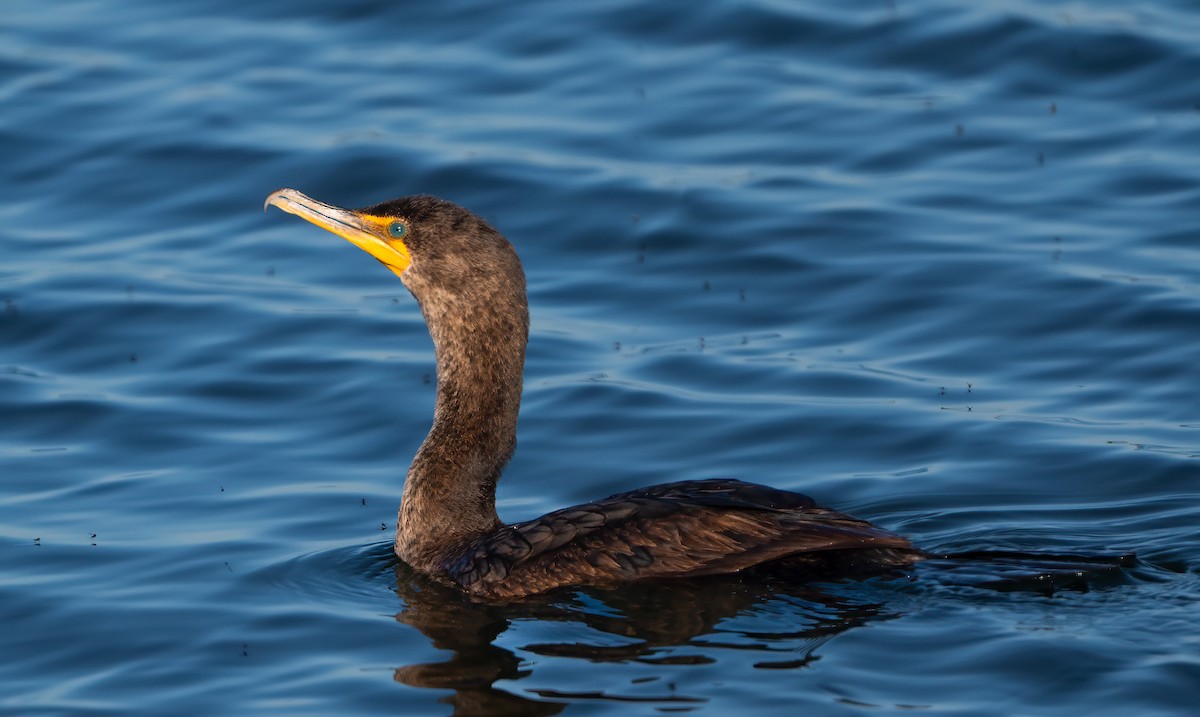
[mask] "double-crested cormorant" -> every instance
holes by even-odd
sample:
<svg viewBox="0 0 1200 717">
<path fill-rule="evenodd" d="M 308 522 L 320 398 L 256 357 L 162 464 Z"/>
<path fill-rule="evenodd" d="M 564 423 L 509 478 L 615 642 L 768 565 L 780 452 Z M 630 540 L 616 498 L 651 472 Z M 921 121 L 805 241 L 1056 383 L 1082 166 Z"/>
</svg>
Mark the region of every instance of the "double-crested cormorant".
<svg viewBox="0 0 1200 717">
<path fill-rule="evenodd" d="M 264 206 L 274 205 L 342 237 L 372 255 L 399 276 L 417 300 L 435 345 L 438 383 L 433 425 L 409 467 L 398 518 L 394 552 L 414 569 L 452 581 L 473 596 L 486 599 L 513 599 L 563 586 L 612 584 L 630 580 L 690 577 L 771 569 L 807 575 L 841 569 L 880 570 L 910 563 L 924 556 L 907 539 L 845 514 L 822 508 L 805 495 L 729 479 L 673 482 L 624 493 L 512 525 L 500 522 L 495 507 L 495 492 L 500 473 L 514 451 L 528 329 L 525 275 L 515 250 L 503 236 L 482 219 L 455 204 L 430 196 L 404 197 L 353 211 L 318 202 L 291 188 L 270 193 Z"/>
</svg>

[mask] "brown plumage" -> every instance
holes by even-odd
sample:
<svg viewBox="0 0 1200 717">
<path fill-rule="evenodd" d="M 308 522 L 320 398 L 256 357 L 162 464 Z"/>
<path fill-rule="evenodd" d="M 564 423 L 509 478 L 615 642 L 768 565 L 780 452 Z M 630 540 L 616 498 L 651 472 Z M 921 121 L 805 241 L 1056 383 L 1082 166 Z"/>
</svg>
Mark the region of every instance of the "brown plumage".
<svg viewBox="0 0 1200 717">
<path fill-rule="evenodd" d="M 429 196 L 404 197 L 360 210 L 343 210 L 286 189 L 271 194 L 266 201 L 348 239 L 380 260 L 401 278 L 420 305 L 436 350 L 438 386 L 433 425 L 409 468 L 399 513 L 395 552 L 415 569 L 452 581 L 470 594 L 485 599 L 513 599 L 563 586 L 612 584 L 632 580 L 690 577 L 769 569 L 801 577 L 841 570 L 880 570 L 917 561 L 923 555 L 904 538 L 847 515 L 820 507 L 808 496 L 728 479 L 669 483 L 620 494 L 513 525 L 502 524 L 495 511 L 495 486 L 514 449 L 528 327 L 524 270 L 511 244 L 485 221 L 455 204 Z"/>
<path fill-rule="evenodd" d="M 737 572 L 768 564 L 786 571 L 784 560 L 802 555 L 819 555 L 821 559 L 804 561 L 803 568 L 823 574 L 845 562 L 847 551 L 860 553 L 880 569 L 913 561 L 913 548 L 907 540 L 858 519 L 820 507 L 808 496 L 735 480 L 713 479 L 659 485 L 616 495 L 600 501 L 558 510 L 536 519 L 501 528 L 474 540 L 462 554 L 444 563 L 446 572 L 469 592 L 489 598 L 508 598 L 574 584 L 600 585 L 639 579 L 696 577 Z"/>
</svg>

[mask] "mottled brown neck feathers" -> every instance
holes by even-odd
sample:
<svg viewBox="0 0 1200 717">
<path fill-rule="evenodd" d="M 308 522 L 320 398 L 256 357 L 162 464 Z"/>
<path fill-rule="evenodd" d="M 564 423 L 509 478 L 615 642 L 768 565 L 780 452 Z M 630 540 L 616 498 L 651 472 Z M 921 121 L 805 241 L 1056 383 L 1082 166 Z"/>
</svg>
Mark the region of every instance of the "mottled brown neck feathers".
<svg viewBox="0 0 1200 717">
<path fill-rule="evenodd" d="M 396 552 L 417 569 L 434 570 L 454 551 L 500 526 L 495 507 L 496 484 L 516 445 L 516 429 L 523 382 L 523 369 L 528 333 L 528 316 L 524 272 L 511 246 L 484 224 L 477 230 L 495 235 L 484 237 L 486 251 L 472 252 L 471 266 L 452 278 L 445 275 L 445 261 L 438 263 L 436 276 L 422 266 L 418 255 L 402 279 L 417 299 L 433 339 L 437 364 L 438 386 L 433 425 L 410 466 L 403 495 L 396 538 Z"/>
</svg>

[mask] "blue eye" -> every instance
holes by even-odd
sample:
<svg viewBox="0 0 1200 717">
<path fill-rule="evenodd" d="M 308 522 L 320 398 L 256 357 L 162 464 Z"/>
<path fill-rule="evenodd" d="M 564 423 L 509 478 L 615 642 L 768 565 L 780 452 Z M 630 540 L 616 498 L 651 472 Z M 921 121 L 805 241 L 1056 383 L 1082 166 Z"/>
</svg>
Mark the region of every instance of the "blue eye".
<svg viewBox="0 0 1200 717">
<path fill-rule="evenodd" d="M 407 227 L 402 221 L 396 221 L 391 223 L 388 229 L 388 233 L 394 238 L 401 239 L 405 237 L 407 233 Z"/>
</svg>

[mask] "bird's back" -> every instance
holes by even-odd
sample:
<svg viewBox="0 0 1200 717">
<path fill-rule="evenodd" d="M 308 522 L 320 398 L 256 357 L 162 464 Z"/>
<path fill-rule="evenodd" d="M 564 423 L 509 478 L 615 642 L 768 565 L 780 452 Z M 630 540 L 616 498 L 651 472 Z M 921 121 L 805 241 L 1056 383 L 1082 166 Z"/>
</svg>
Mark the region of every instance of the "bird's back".
<svg viewBox="0 0 1200 717">
<path fill-rule="evenodd" d="M 717 479 L 664 484 L 615 495 L 603 500 L 555 511 L 537 519 L 505 527 L 479 539 L 444 564 L 447 575 L 471 594 L 492 599 L 517 598 L 563 586 L 613 584 L 632 580 L 704 576 L 777 566 L 802 573 L 847 567 L 854 570 L 883 569 L 912 562 L 922 555 L 907 539 L 850 516 L 823 508 L 805 495 L 730 479 Z"/>
</svg>

